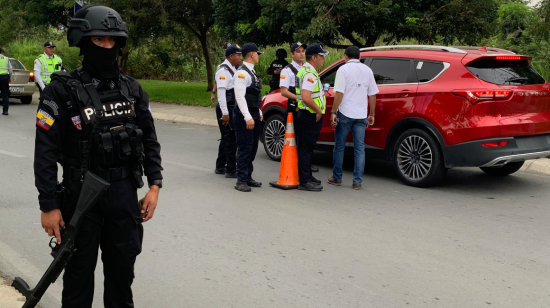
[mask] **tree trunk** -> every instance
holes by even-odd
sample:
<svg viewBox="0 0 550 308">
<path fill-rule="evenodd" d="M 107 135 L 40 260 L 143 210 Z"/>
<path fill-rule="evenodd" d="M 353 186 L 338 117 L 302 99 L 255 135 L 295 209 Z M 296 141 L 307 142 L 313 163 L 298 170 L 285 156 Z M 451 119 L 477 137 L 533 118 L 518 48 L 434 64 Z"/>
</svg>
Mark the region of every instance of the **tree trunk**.
<svg viewBox="0 0 550 308">
<path fill-rule="evenodd" d="M 207 42 L 207 30 L 203 30 L 205 31 L 201 31 L 199 38 L 203 52 L 204 60 L 205 58 L 208 85 L 206 91 L 212 91 L 214 84 L 214 76 L 212 67 L 212 63 L 210 53 L 208 49 Z"/>
</svg>

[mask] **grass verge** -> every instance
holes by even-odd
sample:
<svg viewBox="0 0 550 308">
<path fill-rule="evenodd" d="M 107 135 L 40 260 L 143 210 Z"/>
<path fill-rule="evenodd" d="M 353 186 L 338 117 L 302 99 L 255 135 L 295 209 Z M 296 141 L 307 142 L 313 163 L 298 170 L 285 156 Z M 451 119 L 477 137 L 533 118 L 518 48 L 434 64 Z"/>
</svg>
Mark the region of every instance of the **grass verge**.
<svg viewBox="0 0 550 308">
<path fill-rule="evenodd" d="M 139 81 L 143 88 L 149 95 L 150 101 L 155 102 L 170 103 L 209 107 L 213 106 L 210 102 L 210 96 L 211 92 L 207 92 L 207 83 L 193 82 L 185 83 L 187 82 L 158 81 L 160 80 L 139 80 Z M 269 86 L 264 85 L 262 89 L 262 93 L 269 91 Z"/>
</svg>

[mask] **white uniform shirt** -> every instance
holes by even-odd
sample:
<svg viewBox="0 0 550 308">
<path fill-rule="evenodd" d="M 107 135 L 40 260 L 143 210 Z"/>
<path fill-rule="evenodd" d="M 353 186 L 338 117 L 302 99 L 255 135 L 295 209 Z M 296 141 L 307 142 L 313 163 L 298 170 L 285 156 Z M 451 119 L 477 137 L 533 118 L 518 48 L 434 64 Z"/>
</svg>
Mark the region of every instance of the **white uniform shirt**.
<svg viewBox="0 0 550 308">
<path fill-rule="evenodd" d="M 236 70 L 227 59 L 222 64 L 217 67 L 217 70 L 215 75 L 215 79 L 218 91 L 218 101 L 223 115 L 229 115 L 229 113 L 227 105 L 226 90 L 230 90 L 234 88 L 234 78 L 236 75 Z M 227 68 L 220 66 L 224 64 L 227 65 L 233 73 L 233 77 Z"/>
<path fill-rule="evenodd" d="M 344 65 L 339 68 L 336 75 L 334 90 L 336 92 L 344 93 L 343 98 L 338 110 L 344 115 L 349 118 L 356 119 L 363 119 L 367 117 L 368 113 L 368 97 L 376 94 L 379 92 L 372 70 L 366 65 L 355 59 L 351 59 Z"/>
<path fill-rule="evenodd" d="M 295 87 L 295 75 L 291 69 L 287 67 L 284 67 L 280 74 L 280 82 L 279 86 L 282 88 L 283 87 L 290 89 L 290 87 Z M 292 61 L 291 65 L 295 67 L 298 72 L 300 70 L 302 66 L 297 64 L 296 62 Z"/>
<path fill-rule="evenodd" d="M 234 88 L 236 100 L 238 106 L 240 111 L 244 117 L 245 122 L 253 118 L 252 117 L 249 111 L 247 103 L 245 97 L 247 87 L 251 86 L 253 81 L 254 81 L 254 77 L 249 74 L 245 70 L 239 69 L 236 74 L 234 80 Z M 246 62 L 242 62 L 251 72 L 255 72 L 253 64 Z M 260 116 L 262 113 L 260 109 Z"/>
<path fill-rule="evenodd" d="M 42 64 L 40 60 L 36 59 L 35 58 L 34 65 L 34 74 L 36 83 L 39 85 L 42 90 L 45 88 L 45 85 L 42 79 L 41 72 L 42 68 Z M 53 59 L 55 56 L 55 54 L 51 56 L 48 56 L 45 52 L 44 54 L 47 59 Z"/>
</svg>

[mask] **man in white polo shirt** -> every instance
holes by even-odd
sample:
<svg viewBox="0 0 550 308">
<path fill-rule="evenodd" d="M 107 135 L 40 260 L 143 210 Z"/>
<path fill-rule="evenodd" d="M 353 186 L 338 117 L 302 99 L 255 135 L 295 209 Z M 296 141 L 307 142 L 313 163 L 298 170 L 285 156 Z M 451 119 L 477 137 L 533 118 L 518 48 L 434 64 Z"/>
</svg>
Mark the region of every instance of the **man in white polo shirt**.
<svg viewBox="0 0 550 308">
<path fill-rule="evenodd" d="M 376 95 L 379 91 L 377 87 L 373 73 L 370 68 L 359 61 L 360 51 L 358 47 L 354 46 L 349 46 L 345 52 L 345 60 L 346 64 L 339 68 L 336 75 L 334 90 L 335 95 L 331 113 L 331 124 L 335 131 L 335 144 L 333 152 L 333 175 L 328 178 L 328 183 L 333 185 L 340 186 L 342 182 L 342 169 L 344 152 L 346 140 L 351 129 L 353 137 L 355 160 L 353 176 L 353 183 L 352 187 L 357 190 L 361 189 L 365 163 L 365 157 L 364 144 L 366 125 L 374 125 L 376 102 Z"/>
</svg>

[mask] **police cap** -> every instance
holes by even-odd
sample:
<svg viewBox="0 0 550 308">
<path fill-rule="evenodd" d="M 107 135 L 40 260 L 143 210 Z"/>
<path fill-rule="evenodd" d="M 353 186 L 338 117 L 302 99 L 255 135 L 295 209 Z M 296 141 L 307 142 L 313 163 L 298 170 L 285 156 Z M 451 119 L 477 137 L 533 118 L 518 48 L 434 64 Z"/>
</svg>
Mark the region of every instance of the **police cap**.
<svg viewBox="0 0 550 308">
<path fill-rule="evenodd" d="M 298 41 L 298 42 L 293 43 L 290 47 L 290 51 L 293 52 L 297 49 L 301 47 L 305 48 L 304 49 L 304 51 L 307 47 L 307 45 L 302 43 Z"/>
<path fill-rule="evenodd" d="M 259 50 L 256 44 L 254 43 L 245 43 L 241 48 L 241 52 L 244 54 L 246 54 L 250 52 L 257 52 L 259 55 L 264 53 L 263 51 L 259 51 Z"/>
<path fill-rule="evenodd" d="M 320 44 L 316 43 L 315 44 L 311 44 L 307 46 L 305 54 L 307 55 L 305 56 L 316 55 L 320 55 L 327 56 L 329 53 L 329 51 L 327 51 L 323 50 Z"/>
<path fill-rule="evenodd" d="M 49 41 L 48 41 L 44 43 L 44 47 L 56 47 L 53 42 Z"/>
<path fill-rule="evenodd" d="M 234 44 L 230 44 L 232 45 L 227 46 L 225 50 L 225 54 L 226 58 L 230 56 L 232 54 L 240 54 L 242 53 L 241 50 L 238 45 Z"/>
</svg>

